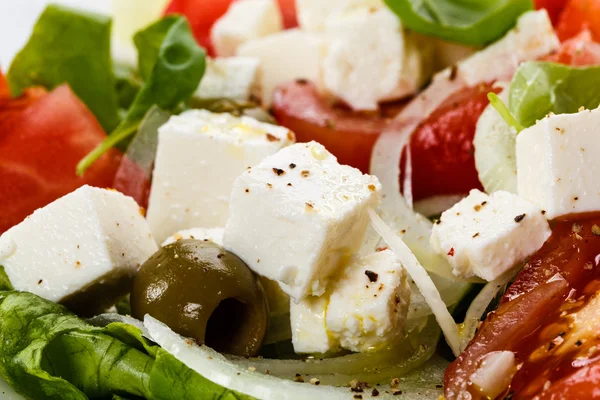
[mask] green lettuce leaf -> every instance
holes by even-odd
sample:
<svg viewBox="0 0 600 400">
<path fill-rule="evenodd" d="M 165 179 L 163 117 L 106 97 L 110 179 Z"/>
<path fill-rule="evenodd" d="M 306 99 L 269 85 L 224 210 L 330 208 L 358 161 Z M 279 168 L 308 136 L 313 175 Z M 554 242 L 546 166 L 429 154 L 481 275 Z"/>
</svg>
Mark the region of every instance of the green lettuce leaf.
<svg viewBox="0 0 600 400">
<path fill-rule="evenodd" d="M 405 26 L 418 33 L 439 37 L 446 40 L 471 45 L 482 45 L 496 40 L 514 26 L 518 17 L 525 12 L 533 9 L 533 0 L 385 0 L 386 4 L 399 16 Z"/>
<path fill-rule="evenodd" d="M 600 66 L 588 67 L 574 67 L 548 62 L 537 62 L 533 61 L 522 64 L 517 70 L 511 82 L 509 96 L 509 108 L 511 113 L 520 124 L 525 127 L 531 126 L 551 112 L 556 114 L 569 113 L 576 113 L 582 106 L 588 109 L 596 109 L 600 104 Z"/>
<path fill-rule="evenodd" d="M 134 38 L 138 51 L 139 62 L 145 82 L 133 101 L 124 119 L 108 138 L 95 149 L 78 164 L 77 173 L 80 175 L 107 150 L 133 135 L 137 130 L 147 111 L 154 105 L 164 110 L 172 110 L 191 97 L 203 77 L 206 66 L 205 51 L 197 45 L 186 19 L 181 16 L 168 16 L 137 33 Z"/>
<path fill-rule="evenodd" d="M 23 49 L 17 54 L 8 71 L 7 78 L 13 95 L 20 95 L 25 88 L 32 86 L 41 86 L 51 89 L 66 82 L 95 115 L 102 126 L 107 131 L 113 130 L 119 122 L 117 100 L 113 89 L 114 85 L 110 53 L 111 21 L 108 17 L 50 4 L 41 15 L 35 26 L 31 37 Z"/>
<path fill-rule="evenodd" d="M 5 271 L 4 266 L 0 265 L 0 290 L 4 291 L 5 290 L 14 290 L 12 284 Z"/>
<path fill-rule="evenodd" d="M 80 319 L 62 306 L 48 301 L 30 293 L 8 291 L 0 293 L 0 376 L 19 393 L 28 399 L 85 400 L 89 398 L 145 398 L 149 400 L 212 399 L 251 400 L 251 398 L 226 389 L 209 381 L 184 365 L 158 346 L 143 337 L 141 331 L 134 326 L 122 323 L 111 323 L 105 327 L 93 326 Z"/>
</svg>

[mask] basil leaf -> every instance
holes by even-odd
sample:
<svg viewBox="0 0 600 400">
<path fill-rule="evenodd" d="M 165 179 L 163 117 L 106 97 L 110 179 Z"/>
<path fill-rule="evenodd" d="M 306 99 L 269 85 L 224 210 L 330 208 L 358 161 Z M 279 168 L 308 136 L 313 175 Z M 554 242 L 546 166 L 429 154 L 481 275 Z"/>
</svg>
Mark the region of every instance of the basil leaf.
<svg viewBox="0 0 600 400">
<path fill-rule="evenodd" d="M 180 103 L 189 99 L 199 85 L 206 67 L 205 51 L 197 45 L 186 19 L 181 16 L 168 16 L 136 34 L 134 40 L 138 49 L 138 56 L 140 63 L 144 63 L 147 79 L 135 98 L 124 119 L 105 141 L 98 146 L 79 163 L 77 169 L 78 175 L 82 175 L 88 167 L 110 148 L 128 138 L 136 132 L 143 118 L 149 109 L 154 105 L 164 110 L 171 110 L 176 108 Z M 158 31 L 162 37 L 158 53 L 156 49 Z M 148 73 L 150 63 L 154 65 Z"/>
<path fill-rule="evenodd" d="M 27 292 L 0 292 L 0 375 L 9 385 L 26 398 L 54 400 L 86 400 L 90 398 L 145 398 L 149 400 L 178 400 L 197 399 L 252 400 L 252 398 L 226 389 L 208 380 L 187 367 L 165 351 L 143 337 L 141 331 L 134 326 L 122 323 L 111 323 L 104 327 L 93 326 L 83 321 L 63 307 Z"/>
<path fill-rule="evenodd" d="M 105 130 L 110 132 L 119 123 L 117 101 L 113 88 L 114 84 L 110 54 L 111 20 L 105 16 L 79 11 L 56 5 L 49 5 L 40 16 L 26 45 L 16 56 L 8 71 L 7 78 L 13 95 L 20 95 L 24 89 L 33 86 L 41 86 L 51 89 L 66 82 L 83 102 L 89 107 Z"/>
<path fill-rule="evenodd" d="M 533 0 L 384 0 L 390 9 L 396 13 L 406 27 L 418 33 L 439 37 L 443 39 L 468 45 L 480 45 L 489 43 L 498 39 L 514 26 L 518 17 L 525 12 L 533 9 Z"/>
<path fill-rule="evenodd" d="M 521 65 L 517 70 L 510 85 L 509 100 L 509 109 L 519 123 L 525 127 L 531 126 L 551 112 L 556 114 L 569 113 L 576 113 L 582 106 L 588 109 L 596 109 L 600 104 L 600 66 L 579 68 L 548 62 L 528 62 Z"/>
</svg>

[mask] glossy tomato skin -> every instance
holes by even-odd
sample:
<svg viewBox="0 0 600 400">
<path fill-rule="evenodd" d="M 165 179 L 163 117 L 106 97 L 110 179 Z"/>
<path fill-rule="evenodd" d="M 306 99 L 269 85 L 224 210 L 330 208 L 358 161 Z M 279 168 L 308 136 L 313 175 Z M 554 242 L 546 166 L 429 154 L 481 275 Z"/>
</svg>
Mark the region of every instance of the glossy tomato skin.
<svg viewBox="0 0 600 400">
<path fill-rule="evenodd" d="M 361 114 L 345 109 L 331 106 L 318 92 L 314 84 L 303 80 L 282 85 L 276 89 L 274 96 L 273 113 L 278 122 L 295 133 L 299 142 L 306 142 L 314 140 L 322 144 L 337 157 L 339 162 L 350 165 L 366 173 L 368 172 L 372 148 L 383 129 L 387 126 L 388 120 L 378 115 L 369 115 Z"/>
<path fill-rule="evenodd" d="M 587 390 L 598 382 L 598 368 L 590 369 L 586 367 L 597 364 L 595 357 L 581 362 L 580 356 L 598 344 L 581 336 L 570 317 L 583 308 L 600 288 L 600 270 L 599 266 L 600 238 L 597 234 L 600 221 L 600 214 L 572 216 L 569 220 L 553 221 L 553 235 L 524 267 L 503 297 L 500 305 L 496 311 L 489 314 L 469 346 L 448 369 L 445 376 L 445 392 L 448 400 L 457 399 L 462 389 L 470 390 L 475 399 L 479 398 L 474 390 L 465 384 L 477 366 L 481 357 L 492 351 L 506 350 L 514 352 L 521 366 L 512 381 L 510 392 L 513 399 L 547 398 L 564 399 L 579 399 L 598 398 L 589 394 L 579 398 L 579 390 Z M 563 342 L 569 347 L 561 348 Z"/>
<path fill-rule="evenodd" d="M 5 104 L 0 104 L 0 192 L 0 233 L 20 222 L 36 209 L 47 204 L 85 184 L 101 187 L 111 187 L 121 154 L 113 149 L 103 156 L 81 177 L 76 177 L 75 168 L 78 161 L 105 139 L 106 135 L 94 116 L 66 85 L 59 87 L 47 94 L 36 93 L 37 98 L 29 100 L 30 104 L 16 111 Z M 11 116 L 5 120 L 1 116 L 8 112 Z M 14 101 L 24 103 L 23 97 Z"/>
<path fill-rule="evenodd" d="M 594 40 L 600 42 L 600 0 L 569 0 L 561 14 L 556 29 L 559 40 L 564 41 L 576 36 L 583 30 L 588 29 L 592 34 Z"/>
<path fill-rule="evenodd" d="M 215 56 L 215 52 L 210 40 L 210 32 L 213 25 L 221 16 L 225 14 L 233 0 L 172 0 L 165 11 L 165 15 L 172 14 L 181 14 L 187 17 L 195 37 L 199 44 L 206 49 L 209 55 Z"/>
<path fill-rule="evenodd" d="M 476 128 L 477 120 L 489 103 L 487 96 L 489 92 L 499 92 L 500 88 L 496 88 L 491 84 L 482 84 L 471 88 L 467 88 L 451 96 L 428 118 L 424 121 L 411 137 L 412 180 L 413 196 L 415 201 L 437 195 L 464 194 L 475 188 L 482 189 L 475 166 L 473 140 Z"/>
</svg>

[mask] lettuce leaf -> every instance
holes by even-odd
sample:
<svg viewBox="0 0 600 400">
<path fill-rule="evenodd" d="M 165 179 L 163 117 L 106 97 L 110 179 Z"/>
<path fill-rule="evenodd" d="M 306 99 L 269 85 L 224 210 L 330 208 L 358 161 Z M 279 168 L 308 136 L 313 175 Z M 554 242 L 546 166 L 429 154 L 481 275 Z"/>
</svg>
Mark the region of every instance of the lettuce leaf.
<svg viewBox="0 0 600 400">
<path fill-rule="evenodd" d="M 78 164 L 77 171 L 78 175 L 82 175 L 88 167 L 110 148 L 118 144 L 133 135 L 137 130 L 143 118 L 150 108 L 155 105 L 164 110 L 172 110 L 191 97 L 203 77 L 206 66 L 205 51 L 197 45 L 187 21 L 184 17 L 172 15 L 164 18 L 136 34 L 134 40 L 137 48 L 141 74 L 145 81 L 132 103 L 123 120 L 104 142 L 99 145 Z"/>
<path fill-rule="evenodd" d="M 533 9 L 533 0 L 393 0 L 384 0 L 390 9 L 397 14 L 405 26 L 418 33 L 439 37 L 443 39 L 468 45 L 483 45 L 498 39 L 515 25 L 517 18 L 525 12 Z"/>
<path fill-rule="evenodd" d="M 35 26 L 31 37 L 23 49 L 17 54 L 8 71 L 7 78 L 12 93 L 16 96 L 20 95 L 25 88 L 33 86 L 41 86 L 51 89 L 66 82 L 95 115 L 102 126 L 107 131 L 113 130 L 119 122 L 117 100 L 114 90 L 114 82 L 110 52 L 111 22 L 110 18 L 101 15 L 80 11 L 57 5 L 49 5 L 41 15 Z"/>
<path fill-rule="evenodd" d="M 576 113 L 582 106 L 588 109 L 596 109 L 600 104 L 600 66 L 584 67 L 573 67 L 555 63 L 531 61 L 523 64 L 518 68 L 511 82 L 509 96 L 509 109 L 514 117 L 523 127 L 530 127 L 543 118 L 550 112 L 557 114 L 568 113 Z"/>
<path fill-rule="evenodd" d="M 25 292 L 0 291 L 0 376 L 18 392 L 28 399 L 85 400 L 89 398 L 145 398 L 151 400 L 207 399 L 248 400 L 252 398 L 229 390 L 215 384 L 188 368 L 165 351 L 142 336 L 142 332 L 134 326 L 122 323 L 112 323 L 104 327 L 93 326 L 80 319 L 62 306 Z"/>
</svg>

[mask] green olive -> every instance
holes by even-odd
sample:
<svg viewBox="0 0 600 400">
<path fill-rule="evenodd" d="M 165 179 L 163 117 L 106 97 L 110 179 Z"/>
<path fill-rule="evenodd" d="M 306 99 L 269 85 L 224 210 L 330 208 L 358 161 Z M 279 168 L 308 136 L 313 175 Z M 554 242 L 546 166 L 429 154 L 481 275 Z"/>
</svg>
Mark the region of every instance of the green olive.
<svg viewBox="0 0 600 400">
<path fill-rule="evenodd" d="M 135 279 L 131 299 L 132 316 L 142 320 L 145 314 L 149 314 L 166 324 L 177 333 L 194 339 L 226 354 L 245 356 L 253 356 L 258 354 L 266 333 L 269 312 L 265 292 L 258 278 L 240 258 L 214 243 L 190 239 L 178 241 L 162 248 L 143 264 Z"/>
</svg>

